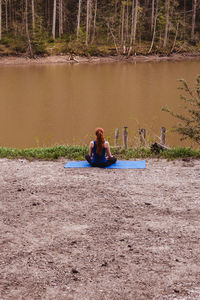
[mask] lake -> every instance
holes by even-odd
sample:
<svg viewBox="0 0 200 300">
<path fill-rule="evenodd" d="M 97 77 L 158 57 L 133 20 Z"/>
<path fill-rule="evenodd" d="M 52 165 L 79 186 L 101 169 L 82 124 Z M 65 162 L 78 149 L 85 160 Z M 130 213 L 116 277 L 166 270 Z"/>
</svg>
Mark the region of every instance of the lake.
<svg viewBox="0 0 200 300">
<path fill-rule="evenodd" d="M 167 127 L 167 145 L 172 146 L 184 145 L 175 134 L 171 132 L 172 126 L 178 122 L 168 114 L 161 111 L 162 107 L 167 104 L 174 111 L 180 112 L 182 103 L 179 97 L 181 91 L 176 88 L 180 85 L 177 79 L 182 78 L 193 84 L 196 77 L 200 72 L 200 60 L 188 61 L 175 62 L 117 63 L 101 64 L 67 64 L 0 66 L 0 89 L 1 93 L 0 102 L 0 145 L 5 146 L 21 148 L 41 146 L 48 146 L 58 144 L 88 144 L 93 136 L 95 128 L 100 126 L 104 128 L 106 137 L 113 145 L 115 128 L 120 128 L 120 135 L 124 126 L 128 126 L 129 134 L 129 145 L 134 146 L 139 145 L 138 128 L 146 128 L 148 142 L 159 141 L 161 126 Z"/>
</svg>

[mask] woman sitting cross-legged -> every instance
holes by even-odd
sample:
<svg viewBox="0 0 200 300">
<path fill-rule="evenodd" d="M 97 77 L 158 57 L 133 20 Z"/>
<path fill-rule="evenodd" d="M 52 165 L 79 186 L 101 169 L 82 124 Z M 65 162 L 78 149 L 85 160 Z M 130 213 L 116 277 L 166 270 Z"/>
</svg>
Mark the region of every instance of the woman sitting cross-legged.
<svg viewBox="0 0 200 300">
<path fill-rule="evenodd" d="M 95 141 L 91 141 L 89 145 L 89 155 L 86 155 L 85 157 L 88 162 L 94 167 L 104 167 L 109 166 L 115 163 L 117 159 L 113 156 L 111 154 L 109 142 L 104 140 L 104 130 L 101 128 L 97 128 L 95 131 L 96 136 L 96 140 Z M 107 156 L 105 156 L 105 154 L 107 151 Z"/>
</svg>

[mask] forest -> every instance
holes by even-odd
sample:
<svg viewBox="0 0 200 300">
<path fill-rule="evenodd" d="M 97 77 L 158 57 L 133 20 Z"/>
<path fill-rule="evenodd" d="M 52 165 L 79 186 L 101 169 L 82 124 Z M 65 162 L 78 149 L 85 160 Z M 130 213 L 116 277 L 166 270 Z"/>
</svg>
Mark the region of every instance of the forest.
<svg viewBox="0 0 200 300">
<path fill-rule="evenodd" d="M 175 52 L 180 53 L 194 51 L 200 51 L 200 0 L 84 0 L 0 0 L 0 55 L 20 55 L 25 54 L 30 56 L 39 55 L 56 55 L 60 54 L 93 55 L 101 56 L 112 55 L 125 55 L 127 56 L 139 54 L 169 54 Z"/>
</svg>

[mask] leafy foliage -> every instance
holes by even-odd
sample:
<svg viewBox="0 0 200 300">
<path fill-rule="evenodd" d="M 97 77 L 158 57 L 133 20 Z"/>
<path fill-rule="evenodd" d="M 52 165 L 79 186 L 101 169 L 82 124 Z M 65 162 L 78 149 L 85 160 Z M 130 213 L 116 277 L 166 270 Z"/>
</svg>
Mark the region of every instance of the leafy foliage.
<svg viewBox="0 0 200 300">
<path fill-rule="evenodd" d="M 41 55 L 47 54 L 46 46 L 45 45 L 45 40 L 49 37 L 44 34 L 44 33 L 37 29 L 35 32 L 35 33 L 32 39 L 32 45 L 34 54 L 43 56 Z"/>
<path fill-rule="evenodd" d="M 181 94 L 181 98 L 184 102 L 185 106 L 184 106 L 186 113 L 185 115 L 177 113 L 172 112 L 168 107 L 164 107 L 162 110 L 169 113 L 174 117 L 181 121 L 174 129 L 177 132 L 182 136 L 181 140 L 183 140 L 189 138 L 199 144 L 200 144 L 200 75 L 199 75 L 196 80 L 196 82 L 194 88 L 195 89 L 191 89 L 187 82 L 183 79 L 178 80 L 180 81 L 182 85 L 179 89 L 183 90 L 185 94 Z"/>
<path fill-rule="evenodd" d="M 200 25 L 199 0 L 198 0 L 195 15 L 195 25 L 194 22 L 194 9 L 192 0 L 177 0 L 169 1 L 169 19 L 167 40 L 166 48 L 163 49 L 163 40 L 165 32 L 166 21 L 168 20 L 166 16 L 166 0 L 146 1 L 138 1 L 137 12 L 137 17 L 133 14 L 136 9 L 136 1 L 128 0 L 90 0 L 88 46 L 86 40 L 87 1 L 81 1 L 80 26 L 78 37 L 77 36 L 77 21 L 79 0 L 57 0 L 55 27 L 55 39 L 52 35 L 54 0 L 48 0 L 28 1 L 27 11 L 28 15 L 26 24 L 25 1 L 19 0 L 20 1 L 12 0 L 12 4 L 8 1 L 2 1 L 2 40 L 0 40 L 0 47 L 1 55 L 22 54 L 27 52 L 27 29 L 28 27 L 33 54 L 38 55 L 72 53 L 79 55 L 106 55 L 99 50 L 104 46 L 109 50 L 107 55 L 123 54 L 124 55 L 147 54 L 152 41 L 153 25 L 157 14 L 154 42 L 150 53 L 169 55 L 171 52 L 200 51 Z M 133 24 L 136 17 L 136 39 L 132 48 L 130 46 L 133 30 Z M 56 47 L 55 53 L 48 50 L 54 45 L 55 41 L 62 43 L 62 47 Z M 194 35 L 191 39 L 191 29 L 194 28 Z M 159 6 L 155 15 L 156 8 L 156 2 Z M 80 52 L 79 47 L 77 41 L 80 45 Z M 180 44 L 184 41 L 184 45 Z"/>
</svg>

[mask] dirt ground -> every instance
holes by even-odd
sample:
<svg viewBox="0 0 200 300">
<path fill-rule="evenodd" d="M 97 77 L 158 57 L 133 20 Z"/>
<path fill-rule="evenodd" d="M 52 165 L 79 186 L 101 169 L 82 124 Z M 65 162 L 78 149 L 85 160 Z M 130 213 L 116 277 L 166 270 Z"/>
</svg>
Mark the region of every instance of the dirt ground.
<svg viewBox="0 0 200 300">
<path fill-rule="evenodd" d="M 44 57 L 38 57 L 31 59 L 27 57 L 21 56 L 16 56 L 0 57 L 0 65 L 14 65 L 35 64 L 61 64 L 82 63 L 80 64 L 87 63 L 97 64 L 101 63 L 130 62 L 136 63 L 134 62 L 149 62 L 156 61 L 154 62 L 163 61 L 170 61 L 193 60 L 200 60 L 200 52 L 193 52 L 195 53 L 172 54 L 169 56 L 150 55 L 146 56 L 142 55 L 132 56 L 128 58 L 125 56 L 119 56 L 97 57 L 90 57 L 90 58 L 82 56 L 77 56 L 61 55 L 53 56 L 55 55 Z"/>
<path fill-rule="evenodd" d="M 0 159 L 0 295 L 0 299 L 55 299 L 78 300 L 107 300 L 180 299 L 185 300 L 200 299 L 200 160 L 180 160 L 172 161 L 149 159 L 145 170 L 109 170 L 93 168 L 83 169 L 64 169 L 65 160 L 51 161 L 33 161 Z"/>
</svg>

